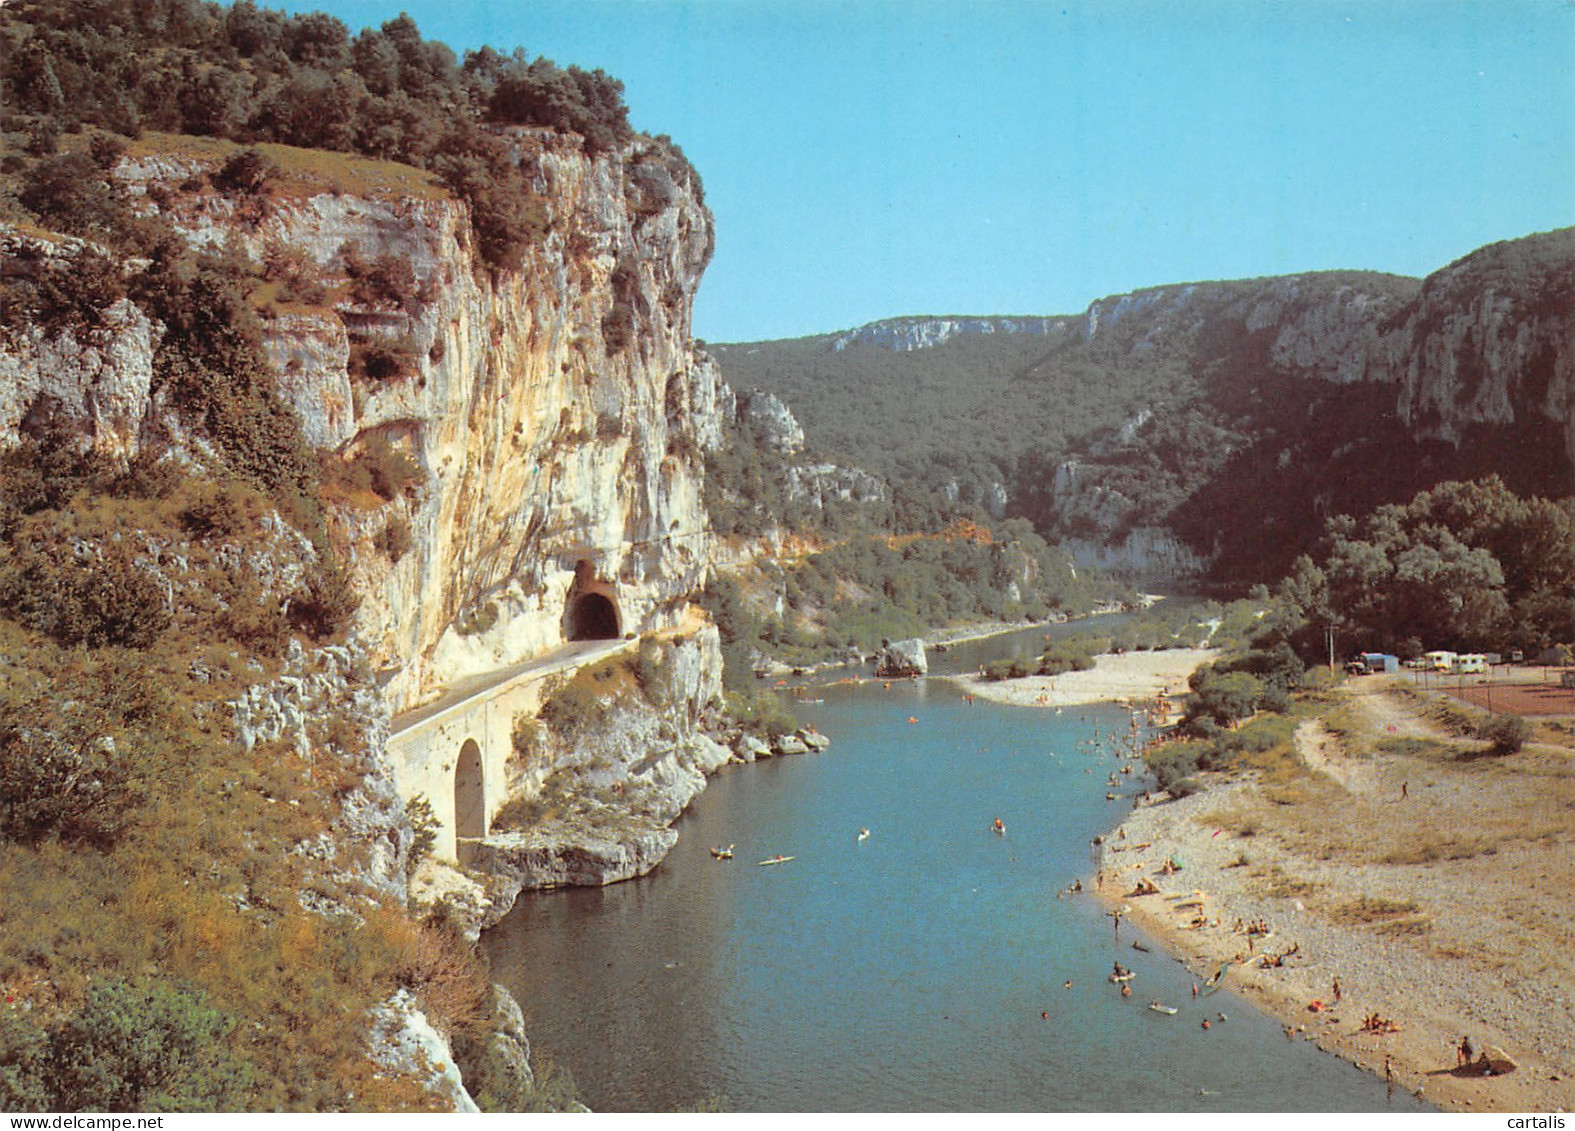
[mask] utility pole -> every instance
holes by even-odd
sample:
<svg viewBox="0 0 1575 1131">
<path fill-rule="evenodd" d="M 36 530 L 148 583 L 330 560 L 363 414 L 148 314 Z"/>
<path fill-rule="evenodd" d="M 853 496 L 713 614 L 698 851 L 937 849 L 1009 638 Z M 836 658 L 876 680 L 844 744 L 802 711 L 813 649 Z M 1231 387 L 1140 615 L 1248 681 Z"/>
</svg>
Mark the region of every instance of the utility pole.
<svg viewBox="0 0 1575 1131">
<path fill-rule="evenodd" d="M 1331 621 L 1325 624 L 1328 648 L 1329 664 L 1329 671 L 1334 674 L 1335 668 L 1334 639 L 1335 626 Z"/>
</svg>

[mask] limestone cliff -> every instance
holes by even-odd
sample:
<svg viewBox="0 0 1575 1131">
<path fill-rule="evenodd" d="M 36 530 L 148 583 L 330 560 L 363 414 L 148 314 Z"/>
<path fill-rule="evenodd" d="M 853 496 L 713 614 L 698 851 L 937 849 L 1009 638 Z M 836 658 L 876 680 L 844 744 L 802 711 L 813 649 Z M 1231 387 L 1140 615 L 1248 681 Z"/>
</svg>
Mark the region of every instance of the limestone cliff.
<svg viewBox="0 0 1575 1131">
<path fill-rule="evenodd" d="M 359 627 L 390 680 L 386 695 L 397 712 L 440 684 L 556 645 L 577 632 L 568 605 L 587 592 L 603 593 L 613 605 L 612 631 L 636 632 L 668 625 L 707 569 L 709 536 L 700 497 L 701 453 L 716 442 L 720 380 L 714 367 L 698 362 L 691 341 L 690 302 L 712 249 L 712 223 L 691 170 L 662 143 L 638 138 L 616 152 L 592 158 L 574 136 L 520 129 L 511 137 L 545 209 L 544 233 L 518 271 L 490 274 L 479 258 L 466 208 L 438 191 L 329 192 L 257 206 L 222 194 L 174 195 L 170 189 L 202 172 L 200 162 L 174 157 L 127 159 L 116 174 L 198 244 L 239 244 L 259 264 L 278 256 L 308 256 L 330 283 L 344 276 L 347 249 L 364 263 L 389 256 L 413 269 L 411 293 L 380 299 L 352 293 L 317 309 L 288 310 L 268 322 L 267 352 L 308 442 L 339 461 L 352 461 L 372 443 L 413 460 L 424 481 L 384 507 L 341 499 L 332 518 L 350 553 L 362 605 Z M 384 342 L 405 350 L 406 370 L 393 378 L 369 379 L 356 373 L 355 355 Z M 45 352 L 86 354 L 94 342 L 40 343 L 14 364 L 39 369 Z M 380 552 L 378 536 L 392 524 L 409 527 L 408 553 Z M 128 311 L 132 337 L 150 332 Z"/>
<path fill-rule="evenodd" d="M 932 348 L 962 334 L 1015 334 L 1050 335 L 1070 329 L 1075 319 L 1059 316 L 917 316 L 881 320 L 865 324 L 837 335 L 832 343 L 832 349 L 839 352 L 856 343 L 904 352 Z"/>
<path fill-rule="evenodd" d="M 1575 464 L 1575 336 L 1570 325 L 1575 306 L 1575 228 L 1487 246 L 1429 276 L 1414 303 L 1388 325 L 1381 341 L 1366 360 L 1366 378 L 1396 384 L 1400 413 L 1418 432 L 1458 443 L 1472 425 L 1509 426 L 1547 420 L 1561 432 L 1571 462 Z"/>
</svg>

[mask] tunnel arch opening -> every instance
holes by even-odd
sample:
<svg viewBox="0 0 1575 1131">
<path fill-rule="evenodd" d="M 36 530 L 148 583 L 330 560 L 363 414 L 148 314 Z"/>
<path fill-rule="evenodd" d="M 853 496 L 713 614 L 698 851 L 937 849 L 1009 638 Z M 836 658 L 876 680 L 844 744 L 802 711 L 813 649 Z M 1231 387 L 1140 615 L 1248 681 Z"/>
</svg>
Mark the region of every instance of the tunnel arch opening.
<svg viewBox="0 0 1575 1131">
<path fill-rule="evenodd" d="M 618 612 L 615 602 L 604 594 L 594 592 L 582 594 L 571 603 L 569 614 L 570 621 L 569 640 L 591 640 L 616 639 L 621 635 Z"/>
<path fill-rule="evenodd" d="M 582 560 L 577 565 L 574 580 L 567 595 L 563 629 L 567 641 L 578 641 L 616 639 L 622 636 L 622 616 L 611 585 L 596 578 L 594 570 L 588 561 Z"/>
<path fill-rule="evenodd" d="M 454 789 L 454 813 L 457 854 L 460 863 L 466 863 L 467 847 L 466 842 L 478 840 L 486 835 L 486 811 L 484 773 L 479 745 L 474 739 L 467 739 L 463 744 L 455 766 Z"/>
</svg>

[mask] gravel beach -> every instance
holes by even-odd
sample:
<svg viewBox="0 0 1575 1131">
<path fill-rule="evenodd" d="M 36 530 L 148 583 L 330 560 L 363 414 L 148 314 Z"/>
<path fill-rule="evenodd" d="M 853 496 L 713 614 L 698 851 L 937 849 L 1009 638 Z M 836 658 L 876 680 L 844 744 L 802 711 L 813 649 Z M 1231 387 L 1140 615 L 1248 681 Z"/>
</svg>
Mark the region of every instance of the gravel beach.
<svg viewBox="0 0 1575 1131">
<path fill-rule="evenodd" d="M 1018 679 L 991 681 L 975 675 L 951 677 L 969 692 L 991 701 L 1030 706 L 1060 706 L 1122 700 L 1150 700 L 1161 693 L 1185 693 L 1188 677 L 1197 667 L 1214 659 L 1218 652 L 1206 649 L 1172 649 L 1099 656 L 1093 670 L 1068 672 L 1058 676 L 1030 676 Z"/>
<path fill-rule="evenodd" d="M 1160 799 L 1134 811 L 1102 849 L 1101 874 L 1086 886 L 1190 967 L 1200 982 L 1230 962 L 1224 982 L 1285 1022 L 1289 1040 L 1309 1039 L 1383 1077 L 1387 1060 L 1394 1083 L 1450 1110 L 1563 1111 L 1575 1105 L 1575 902 L 1569 880 L 1575 825 L 1575 771 L 1568 747 L 1540 744 L 1508 758 L 1480 758 L 1470 742 L 1445 735 L 1403 693 L 1362 679 L 1363 689 L 1338 693 L 1356 732 L 1335 736 L 1314 719 L 1300 725 L 1294 745 L 1305 774 L 1273 785 L 1257 776 L 1204 776 L 1208 789 L 1180 800 Z M 1488 1076 L 1456 1066 L 1462 1037 L 1510 1070 Z M 1372 1015 L 1393 1024 L 1392 1031 L 1366 1031 L 1364 1021 Z M 1265 937 L 1246 933 L 1255 920 L 1270 929 Z M 1183 863 L 1179 872 L 1160 872 L 1172 857 Z M 1146 878 L 1160 893 L 1135 894 Z M 1372 742 L 1375 733 L 1413 744 Z M 1263 966 L 1264 955 L 1284 956 L 1276 966 Z"/>
</svg>

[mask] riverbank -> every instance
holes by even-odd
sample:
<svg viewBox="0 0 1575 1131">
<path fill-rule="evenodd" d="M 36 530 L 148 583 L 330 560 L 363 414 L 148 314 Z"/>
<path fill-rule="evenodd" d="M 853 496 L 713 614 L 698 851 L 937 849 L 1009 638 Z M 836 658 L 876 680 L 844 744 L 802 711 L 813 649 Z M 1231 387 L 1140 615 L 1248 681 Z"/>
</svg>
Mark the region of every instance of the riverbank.
<svg viewBox="0 0 1575 1131">
<path fill-rule="evenodd" d="M 1562 1111 L 1575 1101 L 1575 925 L 1575 903 L 1566 878 L 1572 833 L 1562 808 L 1575 800 L 1570 750 L 1543 745 L 1506 758 L 1476 758 L 1475 744 L 1443 734 L 1415 702 L 1382 684 L 1339 694 L 1339 737 L 1314 718 L 1300 724 L 1295 743 L 1299 772 L 1276 777 L 1214 778 L 1203 793 L 1137 808 L 1102 849 L 1100 877 L 1087 886 L 1204 979 L 1231 962 L 1223 983 L 1285 1022 L 1289 1040 L 1309 1040 L 1383 1077 L 1387 1060 L 1396 1084 L 1450 1110 Z M 1515 1070 L 1491 1076 L 1457 1069 L 1456 1047 L 1468 1035 L 1475 1051 L 1507 1056 Z M 1393 1031 L 1366 1031 L 1363 1021 L 1374 1015 L 1393 1024 Z M 1153 882 L 1159 894 L 1136 895 L 1139 880 Z M 1174 875 L 1159 871 L 1172 858 L 1183 864 Z M 1246 933 L 1255 921 L 1270 929 L 1266 936 Z M 1264 955 L 1281 956 L 1280 965 L 1262 966 Z"/>
<path fill-rule="evenodd" d="M 1092 670 L 1068 672 L 1058 676 L 1031 676 L 994 682 L 974 674 L 949 677 L 976 697 L 1013 705 L 1050 707 L 1124 700 L 1153 700 L 1156 696 L 1178 694 L 1186 690 L 1188 677 L 1199 666 L 1216 658 L 1216 650 L 1189 648 L 1099 656 Z"/>
</svg>

